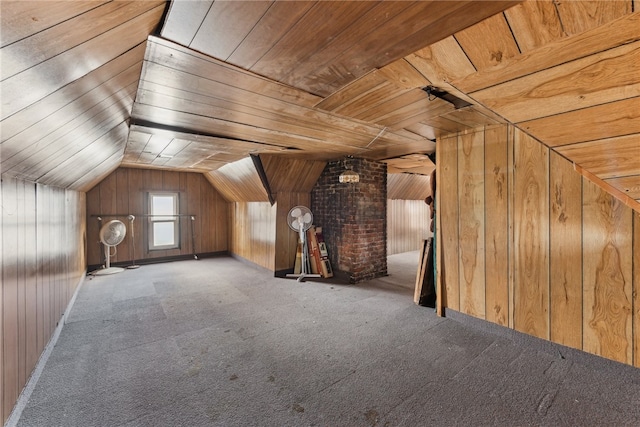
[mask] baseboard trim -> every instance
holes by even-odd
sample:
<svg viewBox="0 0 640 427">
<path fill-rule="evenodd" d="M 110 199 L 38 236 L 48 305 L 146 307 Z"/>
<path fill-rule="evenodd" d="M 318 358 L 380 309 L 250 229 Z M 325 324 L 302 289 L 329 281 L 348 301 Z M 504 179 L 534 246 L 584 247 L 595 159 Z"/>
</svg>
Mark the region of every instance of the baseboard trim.
<svg viewBox="0 0 640 427">
<path fill-rule="evenodd" d="M 5 427 L 13 427 L 17 426 L 19 420 L 33 392 L 57 341 L 66 322 L 66 320 L 76 300 L 78 294 L 84 282 L 87 271 L 85 270 L 80 279 L 78 284 L 52 335 L 39 358 L 28 380 L 20 394 L 5 424 Z"/>
<path fill-rule="evenodd" d="M 212 252 L 193 254 L 182 255 L 163 257 L 152 258 L 131 260 L 122 262 L 111 263 L 111 266 L 125 268 L 131 265 L 135 262 L 136 265 L 145 265 L 177 261 L 183 261 L 185 260 L 210 258 L 230 255 L 228 251 L 219 251 L 217 252 Z M 102 265 L 88 265 L 87 270 L 90 274 L 102 268 Z"/>
</svg>

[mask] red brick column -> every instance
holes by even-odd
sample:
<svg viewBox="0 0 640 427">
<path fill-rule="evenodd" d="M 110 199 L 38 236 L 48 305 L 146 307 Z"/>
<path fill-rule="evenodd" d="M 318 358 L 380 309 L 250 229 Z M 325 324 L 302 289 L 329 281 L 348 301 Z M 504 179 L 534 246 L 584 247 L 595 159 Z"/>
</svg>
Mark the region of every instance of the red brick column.
<svg viewBox="0 0 640 427">
<path fill-rule="evenodd" d="M 313 189 L 311 196 L 311 208 L 313 212 L 315 225 L 322 227 L 333 269 L 348 275 L 351 284 L 387 275 L 386 228 L 387 164 L 363 159 L 350 158 L 328 163 Z M 349 168 L 360 174 L 360 181 L 356 183 L 339 183 L 339 175 Z"/>
</svg>

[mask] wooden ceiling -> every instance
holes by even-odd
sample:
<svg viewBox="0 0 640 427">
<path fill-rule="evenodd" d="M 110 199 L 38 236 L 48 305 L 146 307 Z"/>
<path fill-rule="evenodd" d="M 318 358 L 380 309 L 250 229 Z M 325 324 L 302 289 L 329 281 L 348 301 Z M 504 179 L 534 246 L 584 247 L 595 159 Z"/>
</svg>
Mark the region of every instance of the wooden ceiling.
<svg viewBox="0 0 640 427">
<path fill-rule="evenodd" d="M 0 152 L 2 173 L 29 181 L 87 191 L 105 177 L 121 163 L 129 132 L 128 120 L 135 97 L 148 35 L 154 31 L 161 19 L 165 6 L 165 1 L 116 2 L 104 1 L 1 1 L 0 6 L 1 23 L 0 60 L 2 66 L 0 88 L 1 95 Z"/>
<path fill-rule="evenodd" d="M 250 1 L 244 2 L 202 1 L 196 9 L 189 0 L 173 2 L 161 34 L 165 38 L 267 78 L 324 98 L 358 78 L 395 60 L 468 27 L 518 2 L 468 1 L 299 1 Z"/>
<path fill-rule="evenodd" d="M 229 161 L 247 156 L 246 148 L 253 144 L 250 154 L 273 153 L 309 160 L 333 160 L 347 155 L 380 159 L 435 151 L 434 141 L 440 132 L 419 123 L 426 116 L 445 114 L 455 117 L 443 126 L 447 132 L 501 120 L 488 112 L 484 115 L 476 108 L 457 115 L 453 105 L 439 99 L 431 100 L 421 88 L 431 83 L 408 64 L 402 69 L 390 64 L 403 56 L 494 14 L 517 2 L 426 2 L 336 2 L 332 1 L 284 2 L 232 2 L 214 1 L 194 2 L 173 2 L 159 37 L 150 37 L 137 97 L 132 112 L 132 121 L 136 126 L 136 142 L 144 140 L 158 127 L 183 135 L 189 132 L 215 138 L 226 143 L 227 150 L 216 149 L 203 165 L 198 160 L 203 154 L 190 150 L 199 146 L 190 144 L 182 148 L 183 163 L 174 166 L 205 172 Z M 127 146 L 124 163 L 129 166 L 152 167 L 173 154 L 163 152 L 163 144 Z M 376 93 L 358 94 L 360 101 L 354 103 L 348 94 L 374 85 L 383 85 Z M 413 73 L 409 82 L 404 75 Z M 168 139 L 165 146 L 174 149 Z"/>
<path fill-rule="evenodd" d="M 310 161 L 327 161 L 349 155 L 386 161 L 393 170 L 424 174 L 434 166 L 425 155 L 435 150 L 434 138 L 490 124 L 510 122 L 626 195 L 640 200 L 640 72 L 638 68 L 640 31 L 638 4 L 631 0 L 573 1 L 377 1 L 355 2 L 311 1 L 172 1 L 110 1 L 2 1 L 1 80 L 2 107 L 0 148 L 2 173 L 32 181 L 80 190 L 91 188 L 118 165 L 209 173 L 254 154 Z M 472 104 L 460 109 L 421 90 L 432 85 Z"/>
</svg>

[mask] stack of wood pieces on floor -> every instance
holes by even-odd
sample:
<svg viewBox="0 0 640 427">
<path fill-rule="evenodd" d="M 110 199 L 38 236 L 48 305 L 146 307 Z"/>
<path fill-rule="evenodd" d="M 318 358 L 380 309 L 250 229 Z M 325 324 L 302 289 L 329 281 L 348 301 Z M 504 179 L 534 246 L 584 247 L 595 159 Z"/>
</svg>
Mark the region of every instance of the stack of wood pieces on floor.
<svg viewBox="0 0 640 427">
<path fill-rule="evenodd" d="M 319 274 L 324 278 L 328 278 L 333 277 L 333 271 L 329 260 L 327 247 L 323 236 L 321 227 L 311 226 L 307 232 L 307 237 L 306 241 L 308 248 L 309 257 L 308 258 L 309 265 L 307 267 L 306 271 L 315 274 Z M 299 242 L 294 267 L 294 274 L 301 274 L 302 252 L 302 248 Z"/>
<path fill-rule="evenodd" d="M 430 238 L 423 240 L 416 279 L 414 295 L 414 302 L 417 304 L 422 306 L 435 307 L 436 297 L 434 281 L 433 238 Z"/>
</svg>

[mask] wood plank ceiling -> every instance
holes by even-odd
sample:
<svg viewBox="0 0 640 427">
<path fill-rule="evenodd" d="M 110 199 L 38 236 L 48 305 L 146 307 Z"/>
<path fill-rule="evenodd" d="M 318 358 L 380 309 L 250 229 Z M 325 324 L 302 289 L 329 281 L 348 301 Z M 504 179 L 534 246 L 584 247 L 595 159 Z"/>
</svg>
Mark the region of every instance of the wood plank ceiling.
<svg viewBox="0 0 640 427">
<path fill-rule="evenodd" d="M 158 24 L 165 8 L 165 1 L 117 2 L 103 1 L 1 1 L 1 23 L 0 61 L 2 65 L 0 89 L 1 95 L 0 154 L 2 174 L 59 187 L 86 190 L 94 186 L 120 164 L 128 135 L 128 122 L 139 79 L 147 38 Z"/>
<path fill-rule="evenodd" d="M 436 132 L 418 124 L 426 114 L 454 113 L 454 106 L 440 99 L 432 100 L 420 89 L 431 83 L 408 63 L 402 69 L 387 65 L 403 56 L 494 14 L 517 2 L 427 2 L 340 2 L 330 1 L 286 2 L 224 2 L 220 1 L 194 2 L 177 1 L 172 4 L 160 36 L 150 38 L 137 97 L 132 114 L 134 143 L 128 146 L 124 161 L 128 166 L 149 167 L 168 165 L 206 172 L 251 154 L 270 153 L 311 160 L 332 160 L 348 155 L 377 159 L 434 152 Z M 190 151 L 201 146 L 172 136 L 170 132 L 159 142 L 152 129 L 160 128 L 183 135 L 190 132 L 212 138 L 218 142 L 205 163 L 201 163 L 202 153 Z M 463 123 L 454 122 L 449 128 L 460 129 L 496 121 L 495 115 L 474 111 L 459 115 Z M 338 90 L 346 87 L 347 92 L 373 85 L 385 86 L 381 90 L 354 103 Z M 175 159 L 175 149 L 180 149 L 181 159 Z M 434 165 L 426 158 L 427 168 Z"/>
<path fill-rule="evenodd" d="M 2 2 L 1 80 L 2 102 L 1 145 L 2 173 L 32 181 L 80 190 L 89 189 L 118 165 L 209 173 L 254 153 L 310 161 L 326 161 L 350 155 L 389 162 L 391 171 L 427 174 L 434 167 L 426 155 L 435 149 L 434 138 L 482 126 L 510 122 L 620 191 L 640 200 L 640 127 L 639 16 L 633 0 L 572 1 L 377 1 L 355 2 L 315 1 L 173 1 L 165 12 L 164 1 Z M 472 104 L 461 109 L 422 90 L 425 86 L 434 86 Z"/>
</svg>

